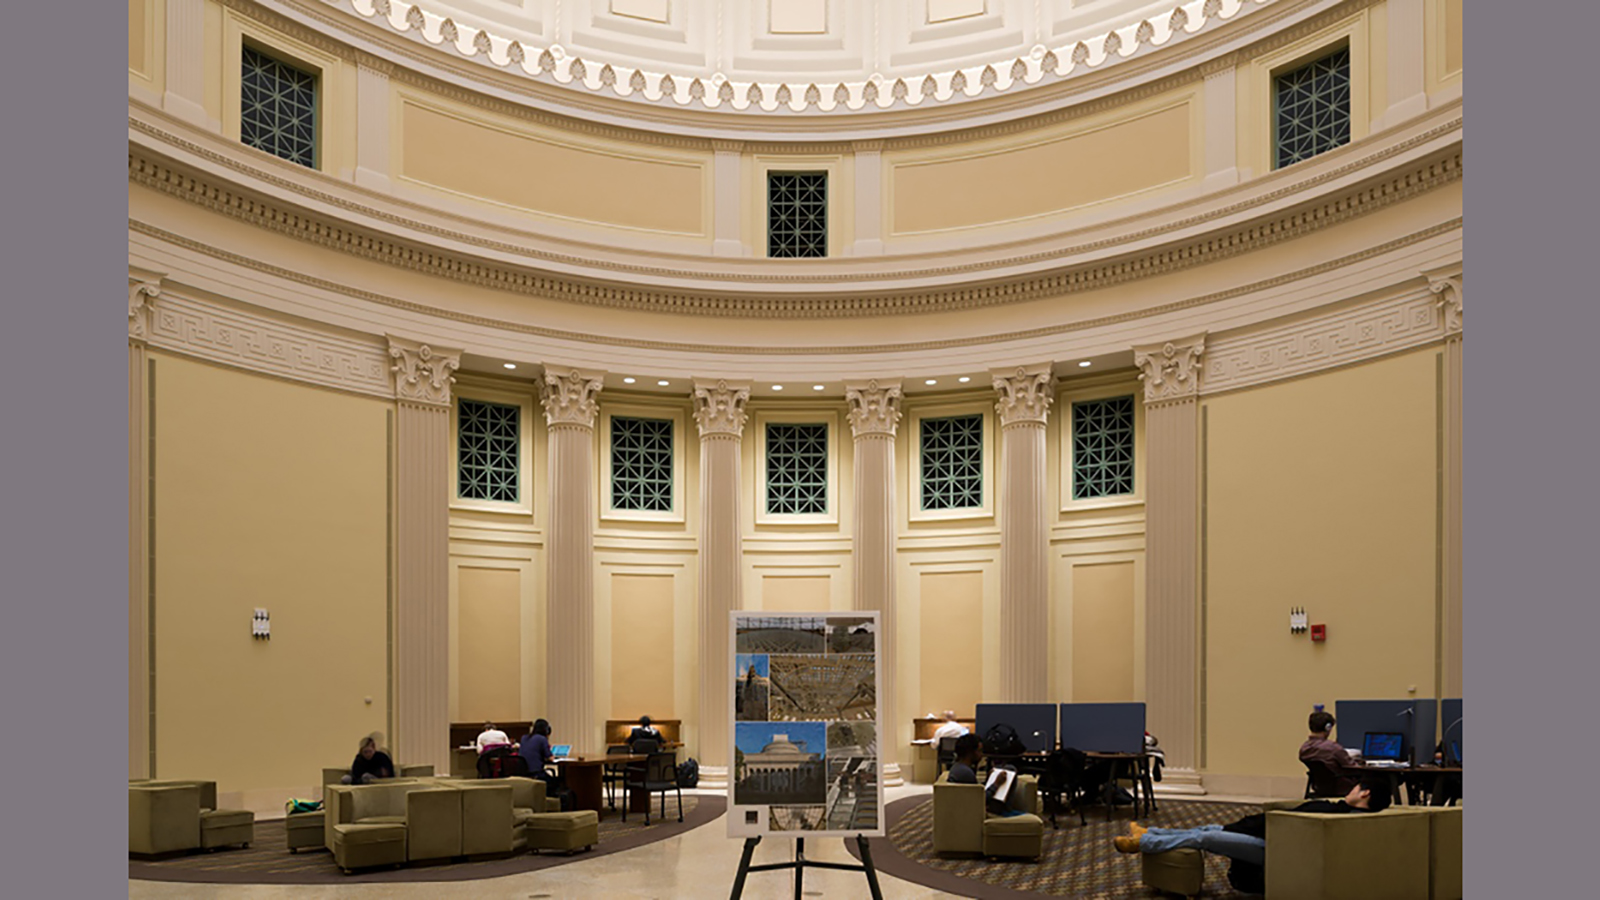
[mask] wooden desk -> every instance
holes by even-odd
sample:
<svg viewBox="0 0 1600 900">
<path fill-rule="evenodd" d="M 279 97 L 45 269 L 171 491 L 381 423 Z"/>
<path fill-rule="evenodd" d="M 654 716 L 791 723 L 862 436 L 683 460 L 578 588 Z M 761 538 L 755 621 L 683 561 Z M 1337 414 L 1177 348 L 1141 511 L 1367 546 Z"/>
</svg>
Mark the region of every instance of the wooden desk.
<svg viewBox="0 0 1600 900">
<path fill-rule="evenodd" d="M 615 719 L 605 721 L 605 739 L 607 746 L 627 744 L 627 739 L 632 730 L 638 723 L 636 719 L 624 720 Z M 652 726 L 661 734 L 662 748 L 682 746 L 681 729 L 681 719 L 652 719 Z"/>
<path fill-rule="evenodd" d="M 602 810 L 603 799 L 602 780 L 602 770 L 609 762 L 629 758 L 622 756 L 585 759 L 568 759 L 557 762 L 558 771 L 568 787 L 574 794 L 576 808 L 580 810 L 594 810 L 598 815 Z"/>
<path fill-rule="evenodd" d="M 913 718 L 913 740 L 929 740 L 933 738 L 935 731 L 948 721 L 942 718 L 923 718 Z M 959 718 L 954 720 L 967 728 L 969 732 L 974 730 L 976 726 L 976 720 L 971 718 Z"/>
<path fill-rule="evenodd" d="M 1109 822 L 1114 816 L 1114 800 L 1118 769 L 1126 765 L 1134 786 L 1134 819 L 1148 817 L 1154 808 L 1153 789 L 1150 772 L 1150 758 L 1148 753 L 1086 751 L 1085 756 L 1089 761 L 1102 760 L 1111 762 L 1111 775 L 1105 782 L 1104 798 Z M 1143 798 L 1143 816 L 1140 815 L 1141 794 Z"/>
</svg>

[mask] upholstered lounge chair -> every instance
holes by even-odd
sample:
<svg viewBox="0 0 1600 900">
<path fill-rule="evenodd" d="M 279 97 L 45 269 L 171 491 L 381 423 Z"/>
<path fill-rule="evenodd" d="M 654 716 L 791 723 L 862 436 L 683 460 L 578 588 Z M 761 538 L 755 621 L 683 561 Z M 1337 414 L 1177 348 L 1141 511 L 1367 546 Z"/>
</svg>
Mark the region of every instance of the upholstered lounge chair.
<svg viewBox="0 0 1600 900">
<path fill-rule="evenodd" d="M 245 810 L 216 809 L 216 782 L 197 780 L 145 780 L 129 782 L 129 853 L 144 855 L 155 855 L 193 849 L 213 849 L 234 845 L 248 846 L 253 839 L 254 814 Z"/>
<path fill-rule="evenodd" d="M 1034 776 L 1019 776 L 1014 790 L 1020 792 L 1015 808 L 1026 810 L 1022 814 L 1008 817 L 990 816 L 986 811 L 984 786 L 980 784 L 950 784 L 946 773 L 940 775 L 934 786 L 934 850 L 939 853 L 962 853 L 1010 857 L 1039 858 L 1043 845 L 1043 821 L 1039 816 L 1037 785 Z"/>
</svg>

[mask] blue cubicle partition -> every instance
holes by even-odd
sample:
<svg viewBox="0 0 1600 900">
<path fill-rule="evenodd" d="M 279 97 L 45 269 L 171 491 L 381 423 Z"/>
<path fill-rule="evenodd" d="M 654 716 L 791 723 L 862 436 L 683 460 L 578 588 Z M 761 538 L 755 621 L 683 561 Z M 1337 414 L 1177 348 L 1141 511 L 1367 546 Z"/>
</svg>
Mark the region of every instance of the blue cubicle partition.
<svg viewBox="0 0 1600 900">
<path fill-rule="evenodd" d="M 1462 698 L 1447 698 L 1440 701 L 1440 721 L 1442 725 L 1441 737 L 1447 756 L 1452 754 L 1451 742 L 1455 745 L 1455 753 L 1461 753 L 1462 737 Z M 1462 761 L 1458 758 L 1447 760 L 1458 764 Z"/>
<path fill-rule="evenodd" d="M 990 728 L 997 724 L 1006 724 L 1015 729 L 1023 744 L 1029 751 L 1047 752 L 1055 748 L 1057 711 L 1055 704 L 1043 703 L 981 704 L 976 705 L 976 725 L 975 732 L 980 738 L 985 736 Z"/>
<path fill-rule="evenodd" d="M 1087 751 L 1137 753 L 1143 751 L 1146 720 L 1146 707 L 1144 703 L 1075 703 L 1059 705 L 1061 746 Z"/>
<path fill-rule="evenodd" d="M 1338 700 L 1335 704 L 1334 715 L 1336 719 L 1335 739 L 1348 749 L 1361 750 L 1365 733 L 1397 732 L 1403 735 L 1403 759 L 1412 759 L 1415 748 L 1418 762 L 1431 762 L 1435 740 L 1438 704 L 1433 697 L 1391 700 Z"/>
</svg>

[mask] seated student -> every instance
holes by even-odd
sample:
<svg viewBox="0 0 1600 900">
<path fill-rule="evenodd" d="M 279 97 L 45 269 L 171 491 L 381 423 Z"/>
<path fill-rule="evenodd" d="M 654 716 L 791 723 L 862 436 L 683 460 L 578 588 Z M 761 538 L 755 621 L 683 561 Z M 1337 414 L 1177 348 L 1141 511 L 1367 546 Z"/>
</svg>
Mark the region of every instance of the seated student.
<svg viewBox="0 0 1600 900">
<path fill-rule="evenodd" d="M 1335 782 L 1330 785 L 1314 785 L 1319 790 L 1325 790 L 1331 794 L 1347 793 L 1359 783 L 1359 775 L 1348 771 L 1356 765 L 1344 747 L 1331 739 L 1335 718 L 1329 713 L 1320 710 L 1310 714 L 1308 721 L 1310 734 L 1299 750 L 1299 758 L 1302 763 L 1319 762 L 1334 774 Z"/>
<path fill-rule="evenodd" d="M 363 737 L 349 773 L 341 777 L 341 785 L 369 784 L 375 781 L 394 777 L 394 766 L 389 756 L 376 748 L 377 734 Z"/>
<path fill-rule="evenodd" d="M 944 714 L 945 721 L 933 732 L 933 739 L 936 745 L 940 739 L 947 737 L 959 737 L 969 733 L 970 729 L 956 720 L 957 716 L 954 710 L 947 710 Z"/>
<path fill-rule="evenodd" d="M 531 733 L 520 742 L 519 754 L 526 761 L 530 776 L 549 782 L 554 778 L 546 767 L 553 763 L 554 756 L 550 742 L 551 726 L 547 721 L 541 718 L 534 722 Z"/>
<path fill-rule="evenodd" d="M 969 733 L 959 737 L 954 747 L 955 760 L 949 771 L 947 781 L 954 784 L 979 784 L 976 769 L 983 759 L 982 743 L 977 735 Z M 1012 816 L 1021 814 L 1020 810 L 1012 809 L 1007 801 L 996 799 L 995 794 L 1004 788 L 1017 774 L 1008 770 L 999 770 L 1000 774 L 986 791 L 986 809 L 989 815 Z"/>
<path fill-rule="evenodd" d="M 1135 822 L 1130 825 L 1131 833 L 1113 838 L 1114 847 L 1120 852 L 1152 854 L 1187 848 L 1199 849 L 1226 856 L 1252 866 L 1264 866 L 1266 843 L 1266 812 L 1251 815 L 1225 825 L 1210 824 L 1188 829 L 1143 828 Z M 1382 778 L 1370 778 L 1358 784 L 1341 801 L 1311 800 L 1294 807 L 1293 812 L 1338 813 L 1379 812 L 1389 807 L 1392 799 L 1388 782 Z"/>
<path fill-rule="evenodd" d="M 499 747 L 511 747 L 511 741 L 504 731 L 500 730 L 492 723 L 485 723 L 484 729 L 476 738 L 475 745 L 480 755 L 492 749 Z"/>
<path fill-rule="evenodd" d="M 659 746 L 662 741 L 662 736 L 659 730 L 653 727 L 649 715 L 644 715 L 639 718 L 638 723 L 631 731 L 626 741 L 630 748 L 639 740 L 655 740 Z"/>
</svg>

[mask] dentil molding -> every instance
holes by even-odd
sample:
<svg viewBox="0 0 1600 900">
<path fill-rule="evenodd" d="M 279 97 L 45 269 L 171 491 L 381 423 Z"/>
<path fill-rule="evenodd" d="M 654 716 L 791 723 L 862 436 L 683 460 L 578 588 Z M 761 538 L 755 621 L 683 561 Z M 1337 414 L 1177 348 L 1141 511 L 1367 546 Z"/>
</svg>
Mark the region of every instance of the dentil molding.
<svg viewBox="0 0 1600 900">
<path fill-rule="evenodd" d="M 604 373 L 594 370 L 547 365 L 543 377 L 539 383 L 541 402 L 545 411 L 548 425 L 552 427 L 566 426 L 570 427 L 593 428 L 598 410 L 597 395 L 602 390 Z"/>
<path fill-rule="evenodd" d="M 737 438 L 741 436 L 747 416 L 746 407 L 750 394 L 749 384 L 732 384 L 724 379 L 713 382 L 696 380 L 693 394 L 694 414 L 702 439 L 713 437 Z"/>
<path fill-rule="evenodd" d="M 455 380 L 452 373 L 459 368 L 461 350 L 440 348 L 412 340 L 388 335 L 388 354 L 392 362 L 390 369 L 394 379 L 394 397 L 399 400 L 419 404 L 447 406 L 451 403 L 451 386 Z"/>
<path fill-rule="evenodd" d="M 1145 403 L 1150 405 L 1191 400 L 1199 395 L 1200 363 L 1205 351 L 1205 332 L 1176 340 L 1134 347 L 1135 364 L 1141 369 L 1140 378 L 1144 385 Z"/>
<path fill-rule="evenodd" d="M 1054 379 L 1052 363 L 1039 363 L 992 372 L 994 388 L 1001 396 L 996 406 L 1003 429 L 1016 425 L 1045 425 L 1049 408 L 1054 399 Z"/>
<path fill-rule="evenodd" d="M 894 437 L 902 412 L 900 406 L 902 398 L 901 383 L 898 379 L 881 381 L 875 379 L 864 382 L 846 382 L 846 398 L 849 405 L 848 415 L 854 437 L 858 439 L 871 436 Z"/>
</svg>

